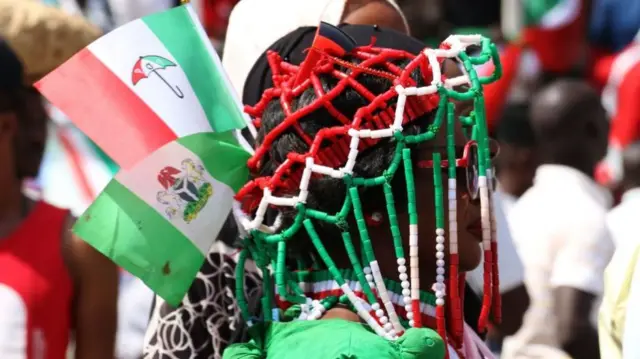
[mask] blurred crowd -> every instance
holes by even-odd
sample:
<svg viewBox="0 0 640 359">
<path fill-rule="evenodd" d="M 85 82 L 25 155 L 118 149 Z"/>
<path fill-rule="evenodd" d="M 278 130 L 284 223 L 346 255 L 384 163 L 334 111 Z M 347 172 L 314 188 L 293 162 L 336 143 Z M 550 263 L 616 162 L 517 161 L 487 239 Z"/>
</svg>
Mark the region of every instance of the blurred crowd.
<svg viewBox="0 0 640 359">
<path fill-rule="evenodd" d="M 632 337 L 640 329 L 640 311 L 631 304 L 640 301 L 640 238 L 633 226 L 640 210 L 640 0 L 191 0 L 238 93 L 246 95 L 247 77 L 257 58 L 277 39 L 301 26 L 315 26 L 320 20 L 332 23 L 373 24 L 408 33 L 428 45 L 436 45 L 451 33 L 481 33 L 500 45 L 503 79 L 485 88 L 490 131 L 501 147 L 495 162 L 498 180 L 495 194 L 503 321 L 492 325 L 485 339 L 501 358 L 640 359 L 640 343 Z M 4 186 L 0 196 L 0 359 L 63 358 L 63 352 L 78 359 L 189 358 L 219 358 L 226 344 L 246 338 L 233 306 L 231 298 L 235 250 L 232 243 L 218 243 L 181 308 L 172 308 L 162 302 L 138 279 L 122 271 L 78 239 L 67 233 L 75 217 L 81 214 L 119 168 L 60 113 L 44 102 L 30 85 L 103 34 L 134 19 L 179 5 L 178 0 L 0 0 L 0 185 Z M 471 323 L 478 314 L 477 298 L 482 298 L 482 266 L 467 276 L 468 292 L 465 314 Z"/>
</svg>

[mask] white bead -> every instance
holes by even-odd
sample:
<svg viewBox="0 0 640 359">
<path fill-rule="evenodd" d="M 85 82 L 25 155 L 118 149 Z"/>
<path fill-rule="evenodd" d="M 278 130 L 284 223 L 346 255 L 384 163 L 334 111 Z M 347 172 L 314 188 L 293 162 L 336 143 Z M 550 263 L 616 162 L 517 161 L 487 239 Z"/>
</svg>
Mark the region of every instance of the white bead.
<svg viewBox="0 0 640 359">
<path fill-rule="evenodd" d="M 444 267 L 445 265 L 445 261 L 441 259 L 440 259 L 436 261 L 436 265 L 439 267 Z"/>
<path fill-rule="evenodd" d="M 388 323 L 389 319 L 385 316 L 384 316 L 380 318 L 379 319 L 380 323 L 384 324 Z"/>
<path fill-rule="evenodd" d="M 409 289 L 403 289 L 402 291 L 402 295 L 406 297 L 409 297 L 411 294 L 411 290 Z"/>
<path fill-rule="evenodd" d="M 387 324 L 383 324 L 385 325 L 383 326 L 386 331 L 390 331 L 394 328 L 393 327 L 391 323 L 385 323 Z"/>
<path fill-rule="evenodd" d="M 437 245 L 436 243 L 436 250 L 439 251 L 444 251 L 444 244 L 442 244 L 438 243 Z"/>
<path fill-rule="evenodd" d="M 444 257 L 444 253 L 442 252 L 437 252 L 436 254 L 436 258 L 439 259 L 443 259 Z"/>
<path fill-rule="evenodd" d="M 400 265 L 405 265 L 406 263 L 406 259 L 404 258 L 398 258 L 397 260 L 397 264 Z"/>
<path fill-rule="evenodd" d="M 445 295 L 444 291 L 436 291 L 435 295 L 437 299 L 438 298 L 444 298 L 445 296 Z"/>
<path fill-rule="evenodd" d="M 406 273 L 402 273 L 399 275 L 399 279 L 402 281 L 406 281 L 408 279 L 408 275 Z"/>
<path fill-rule="evenodd" d="M 364 266 L 363 271 L 365 274 L 369 274 L 371 273 L 371 269 L 369 267 L 365 267 Z"/>
<path fill-rule="evenodd" d="M 407 319 L 412 320 L 414 317 L 414 315 L 412 311 L 408 311 L 407 314 Z"/>
<path fill-rule="evenodd" d="M 380 304 L 376 302 L 371 305 L 371 309 L 374 311 L 376 311 L 380 309 Z"/>
<path fill-rule="evenodd" d="M 436 269 L 436 273 L 439 275 L 443 275 L 445 273 L 445 269 L 441 267 L 439 267 Z"/>
<path fill-rule="evenodd" d="M 366 274 L 365 277 L 368 282 L 373 282 L 373 276 L 370 274 Z"/>
<path fill-rule="evenodd" d="M 437 228 L 436 231 L 436 235 L 440 236 L 444 236 L 445 232 L 444 229 L 441 228 Z"/>
<path fill-rule="evenodd" d="M 403 281 L 401 284 L 402 288 L 404 289 L 408 289 L 410 287 L 410 283 L 407 281 Z"/>
<path fill-rule="evenodd" d="M 404 297 L 404 300 L 405 306 L 409 306 L 410 309 L 410 305 L 412 301 L 410 295 L 409 297 L 408 295 Z"/>
<path fill-rule="evenodd" d="M 444 282 L 444 276 L 442 275 L 437 275 L 436 277 L 436 281 L 442 283 Z"/>
<path fill-rule="evenodd" d="M 445 237 L 443 236 L 437 236 L 436 239 L 436 243 L 441 244 L 445 243 Z"/>
<path fill-rule="evenodd" d="M 436 305 L 439 306 L 443 306 L 445 304 L 445 300 L 442 298 L 437 298 L 436 301 Z"/>
<path fill-rule="evenodd" d="M 383 317 L 384 315 L 385 317 L 385 314 L 383 310 L 381 309 L 379 309 L 375 311 L 376 316 L 379 318 Z"/>
<path fill-rule="evenodd" d="M 406 266 L 403 265 L 398 267 L 398 271 L 401 273 L 406 273 L 407 269 Z"/>
<path fill-rule="evenodd" d="M 415 323 L 414 320 L 410 320 L 409 322 L 409 326 L 411 327 L 415 327 Z"/>
</svg>

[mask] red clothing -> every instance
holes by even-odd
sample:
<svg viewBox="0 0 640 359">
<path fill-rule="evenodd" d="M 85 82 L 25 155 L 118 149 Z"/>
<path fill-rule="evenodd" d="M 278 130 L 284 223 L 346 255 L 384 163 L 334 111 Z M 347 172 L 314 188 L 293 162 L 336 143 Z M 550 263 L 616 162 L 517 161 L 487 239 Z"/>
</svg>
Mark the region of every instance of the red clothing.
<svg viewBox="0 0 640 359">
<path fill-rule="evenodd" d="M 640 140 L 640 88 L 640 42 L 636 41 L 628 46 L 625 50 L 617 54 L 601 56 L 595 60 L 592 70 L 592 79 L 596 85 L 602 89 L 602 96 L 603 104 L 611 119 L 611 126 L 609 136 L 609 150 L 607 156 L 596 171 L 596 177 L 599 182 L 605 185 L 614 185 L 623 178 L 621 151 L 630 144 Z"/>
<path fill-rule="evenodd" d="M 65 222 L 68 215 L 68 211 L 57 208 L 40 201 L 25 220 L 11 235 L 0 240 L 0 359 L 65 359 L 71 323 L 72 282 L 65 265 L 62 253 L 62 241 Z"/>
<path fill-rule="evenodd" d="M 218 40 L 223 40 L 228 23 L 231 11 L 239 0 L 202 0 L 202 21 L 206 31 L 209 36 Z"/>
<path fill-rule="evenodd" d="M 593 79 L 598 86 L 603 89 L 603 103 L 612 119 L 610 137 L 610 141 L 615 143 L 622 148 L 640 139 L 640 91 L 640 43 L 635 42 L 618 54 L 601 57 L 593 66 Z"/>
<path fill-rule="evenodd" d="M 534 50 L 540 61 L 543 71 L 560 72 L 565 72 L 569 70 L 577 64 L 583 55 L 582 49 L 585 44 L 585 14 L 583 1 L 580 1 L 579 15 L 568 22 L 556 27 L 550 28 L 545 28 L 542 26 L 531 27 L 525 30 L 524 35 L 524 41 L 530 48 Z"/>
</svg>

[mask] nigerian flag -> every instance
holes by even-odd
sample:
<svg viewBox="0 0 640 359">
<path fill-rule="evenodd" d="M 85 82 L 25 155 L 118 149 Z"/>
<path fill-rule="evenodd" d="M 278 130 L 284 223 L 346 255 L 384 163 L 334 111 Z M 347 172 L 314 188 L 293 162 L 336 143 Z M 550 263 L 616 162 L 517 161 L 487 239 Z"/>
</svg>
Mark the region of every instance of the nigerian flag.
<svg viewBox="0 0 640 359">
<path fill-rule="evenodd" d="M 74 233 L 126 270 L 140 278 L 153 290 L 171 304 L 178 304 L 190 286 L 231 209 L 234 193 L 246 182 L 248 175 L 246 164 L 249 155 L 239 143 L 236 130 L 243 128 L 246 122 L 240 103 L 223 70 L 220 62 L 191 7 L 186 5 L 131 22 L 98 39 L 35 85 L 53 104 L 63 112 L 121 168 L 118 173 L 74 226 Z"/>
<path fill-rule="evenodd" d="M 202 264 L 209 249 L 225 221 L 231 207 L 234 193 L 246 182 L 248 174 L 246 163 L 250 155 L 237 145 L 231 132 L 219 133 L 209 132 L 182 137 L 162 147 L 130 169 L 121 170 L 80 218 L 73 228 L 74 233 L 110 258 L 120 266 L 141 279 L 153 290 L 171 304 L 179 304 Z"/>
</svg>

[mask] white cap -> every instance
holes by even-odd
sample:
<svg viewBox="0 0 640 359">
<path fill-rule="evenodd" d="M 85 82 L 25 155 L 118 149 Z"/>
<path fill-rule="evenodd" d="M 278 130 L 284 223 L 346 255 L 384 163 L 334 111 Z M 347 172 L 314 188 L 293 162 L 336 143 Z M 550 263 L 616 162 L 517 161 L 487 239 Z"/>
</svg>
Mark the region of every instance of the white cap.
<svg viewBox="0 0 640 359">
<path fill-rule="evenodd" d="M 307 26 L 316 26 L 322 21 L 336 26 L 341 23 L 347 0 L 242 0 L 234 8 L 231 13 L 224 46 L 222 62 L 236 91 L 242 96 L 245 81 L 256 60 L 275 42 L 283 36 L 300 27 Z M 404 20 L 402 13 L 394 0 L 385 0 L 397 9 Z"/>
</svg>

